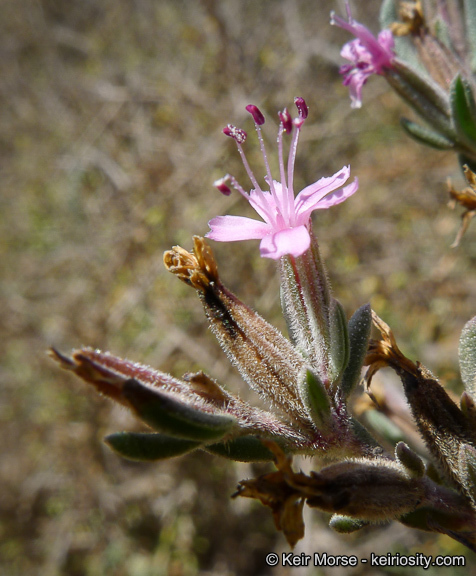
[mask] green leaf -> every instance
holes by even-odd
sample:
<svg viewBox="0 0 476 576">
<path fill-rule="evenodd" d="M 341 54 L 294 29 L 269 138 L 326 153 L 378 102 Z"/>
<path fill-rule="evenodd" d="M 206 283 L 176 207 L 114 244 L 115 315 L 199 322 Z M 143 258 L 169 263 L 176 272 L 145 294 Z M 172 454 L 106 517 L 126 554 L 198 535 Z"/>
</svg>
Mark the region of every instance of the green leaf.
<svg viewBox="0 0 476 576">
<path fill-rule="evenodd" d="M 405 118 L 401 118 L 400 122 L 402 126 L 409 135 L 418 142 L 436 149 L 442 150 L 446 150 L 454 148 L 454 142 L 453 142 L 440 134 L 428 128 L 422 126 Z"/>
<path fill-rule="evenodd" d="M 459 359 L 461 378 L 466 389 L 473 399 L 476 399 L 476 316 L 475 316 L 465 324 L 460 337 L 459 346 Z"/>
<path fill-rule="evenodd" d="M 209 452 L 235 461 L 244 462 L 258 462 L 273 461 L 274 455 L 269 449 L 265 447 L 260 438 L 253 436 L 244 436 L 229 441 L 208 445 L 204 449 Z"/>
<path fill-rule="evenodd" d="M 360 442 L 366 445 L 371 448 L 380 448 L 380 446 L 364 425 L 355 418 L 351 416 L 349 419 L 349 423 L 355 436 L 359 439 Z"/>
<path fill-rule="evenodd" d="M 359 530 L 365 526 L 370 524 L 369 522 L 361 520 L 347 516 L 335 514 L 331 518 L 329 524 L 330 528 L 337 532 L 342 534 L 346 534 L 354 532 Z"/>
<path fill-rule="evenodd" d="M 448 24 L 443 17 L 442 19 L 440 14 L 434 19 L 433 26 L 433 32 L 435 36 L 447 49 L 452 50 L 452 45 L 450 29 Z"/>
<path fill-rule="evenodd" d="M 140 418 L 155 430 L 180 438 L 199 441 L 219 440 L 237 423 L 232 416 L 207 412 L 193 407 L 165 392 L 148 387 L 134 379 L 130 379 L 125 382 L 123 389 L 123 395 Z"/>
<path fill-rule="evenodd" d="M 450 90 L 450 100 L 453 123 L 458 135 L 463 142 L 468 142 L 474 146 L 476 143 L 476 105 L 471 87 L 467 80 L 458 74 L 451 83 Z"/>
<path fill-rule="evenodd" d="M 390 85 L 404 101 L 412 107 L 431 127 L 451 140 L 456 137 L 456 133 L 450 117 L 450 108 L 448 96 L 439 85 L 431 79 L 424 76 L 417 70 L 399 59 L 395 59 L 392 68 L 388 69 L 385 74 L 385 78 Z"/>
<path fill-rule="evenodd" d="M 379 20 L 381 28 L 388 28 L 394 22 L 398 20 L 398 14 L 396 4 L 394 0 L 383 0 L 380 9 L 379 16 Z"/>
<path fill-rule="evenodd" d="M 470 54 L 470 59 L 469 63 L 473 72 L 476 71 L 476 0 L 464 0 L 464 6 L 466 30 L 466 35 L 469 46 Z"/>
<path fill-rule="evenodd" d="M 386 415 L 376 410 L 368 410 L 364 413 L 369 426 L 372 429 L 386 441 L 390 444 L 394 445 L 398 442 L 403 440 L 403 433 Z"/>
<path fill-rule="evenodd" d="M 331 385 L 335 386 L 340 380 L 349 360 L 349 337 L 347 327 L 347 319 L 343 307 L 334 297 L 331 302 L 330 313 L 330 320 L 329 324 L 330 328 L 330 374 Z"/>
<path fill-rule="evenodd" d="M 192 451 L 201 446 L 200 442 L 171 437 L 165 435 L 152 433 L 143 433 L 122 432 L 109 435 L 103 440 L 109 445 L 109 447 L 121 456 L 131 460 L 144 461 L 153 461 L 162 460 L 182 455 L 188 452 Z"/>
<path fill-rule="evenodd" d="M 349 360 L 342 378 L 341 391 L 342 389 L 345 399 L 349 396 L 360 380 L 361 370 L 365 356 L 367 352 L 372 323 L 371 308 L 369 303 L 359 308 L 353 315 L 349 321 L 348 327 L 348 331 L 350 347 Z"/>
<path fill-rule="evenodd" d="M 327 427 L 331 416 L 331 408 L 330 399 L 326 388 L 317 375 L 308 369 L 300 384 L 299 389 L 300 396 L 311 417 L 317 426 L 322 429 Z"/>
</svg>

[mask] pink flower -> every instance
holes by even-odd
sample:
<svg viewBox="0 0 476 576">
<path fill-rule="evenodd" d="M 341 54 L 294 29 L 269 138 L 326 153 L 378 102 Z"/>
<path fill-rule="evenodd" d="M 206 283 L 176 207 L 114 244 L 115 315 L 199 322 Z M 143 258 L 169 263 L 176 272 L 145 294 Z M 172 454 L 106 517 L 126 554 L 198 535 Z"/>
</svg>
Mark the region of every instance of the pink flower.
<svg viewBox="0 0 476 576">
<path fill-rule="evenodd" d="M 350 166 L 344 167 L 331 177 L 323 178 L 301 190 L 295 198 L 293 186 L 294 167 L 299 134 L 308 112 L 307 106 L 303 98 L 296 98 L 295 103 L 298 109 L 298 117 L 293 120 L 286 109 L 279 113 L 280 122 L 278 134 L 278 146 L 280 181 L 273 179 L 268 160 L 260 127 L 264 122 L 264 117 L 256 106 L 251 105 L 246 108 L 253 116 L 261 147 L 267 174 L 265 180 L 269 190 L 262 190 L 248 164 L 242 146 L 247 136 L 244 131 L 229 124 L 223 132 L 235 140 L 246 170 L 254 188 L 248 194 L 233 176 L 228 175 L 216 182 L 215 186 L 227 196 L 231 191 L 226 182 L 230 182 L 235 189 L 248 200 L 263 221 L 237 216 L 218 216 L 209 221 L 210 231 L 206 236 L 217 241 L 225 242 L 252 239 L 261 239 L 260 248 L 261 256 L 276 259 L 288 254 L 296 257 L 302 255 L 310 246 L 311 213 L 316 210 L 329 208 L 342 202 L 355 193 L 358 188 L 358 180 L 342 188 L 350 175 Z M 283 132 L 293 133 L 286 172 L 283 155 Z"/>
<path fill-rule="evenodd" d="M 348 22 L 337 16 L 332 11 L 331 16 L 331 23 L 336 25 L 354 34 L 357 38 L 344 45 L 341 52 L 341 56 L 352 63 L 341 66 L 340 72 L 344 77 L 344 85 L 349 87 L 353 109 L 361 107 L 361 98 L 362 88 L 372 74 L 384 75 L 386 68 L 390 68 L 395 57 L 394 48 L 394 39 L 390 30 L 384 30 L 379 33 L 377 38 L 363 25 L 353 20 L 351 14 L 349 6 L 347 4 Z"/>
</svg>

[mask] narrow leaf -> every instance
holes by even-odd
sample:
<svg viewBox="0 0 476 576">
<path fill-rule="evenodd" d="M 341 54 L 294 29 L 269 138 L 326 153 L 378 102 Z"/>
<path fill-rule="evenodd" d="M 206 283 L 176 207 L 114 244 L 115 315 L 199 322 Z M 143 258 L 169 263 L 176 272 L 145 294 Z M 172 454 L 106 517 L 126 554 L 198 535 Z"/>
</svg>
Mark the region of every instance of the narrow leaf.
<svg viewBox="0 0 476 576">
<path fill-rule="evenodd" d="M 365 413 L 365 417 L 370 427 L 389 444 L 394 445 L 398 442 L 402 441 L 403 437 L 402 431 L 384 414 L 375 410 L 369 410 Z"/>
<path fill-rule="evenodd" d="M 359 530 L 370 523 L 368 522 L 347 516 L 345 516 L 338 514 L 334 514 L 331 518 L 329 524 L 330 528 L 339 533 L 346 534 L 354 532 Z"/>
<path fill-rule="evenodd" d="M 367 352 L 372 323 L 371 307 L 369 303 L 359 308 L 353 315 L 349 321 L 348 327 L 349 347 L 349 360 L 342 379 L 341 389 L 346 398 L 350 395 L 360 380 L 361 370 L 364 359 Z"/>
<path fill-rule="evenodd" d="M 397 93 L 403 99 L 430 125 L 440 133 L 451 139 L 455 137 L 456 133 L 451 121 L 449 104 L 447 94 L 434 82 L 430 79 L 423 77 L 419 72 L 400 60 L 395 60 L 393 68 L 386 71 L 385 77 L 387 81 Z"/>
<path fill-rule="evenodd" d="M 199 447 L 202 443 L 184 439 L 171 437 L 165 435 L 152 433 L 143 433 L 122 432 L 109 435 L 104 440 L 109 447 L 121 456 L 131 460 L 144 461 L 153 461 L 162 460 L 182 455 Z"/>
<path fill-rule="evenodd" d="M 367 446 L 372 450 L 378 449 L 377 451 L 381 450 L 380 446 L 373 436 L 370 433 L 365 426 L 354 417 L 349 417 L 349 423 L 351 428 L 354 434 L 359 440 L 363 444 Z"/>
<path fill-rule="evenodd" d="M 440 150 L 446 150 L 454 148 L 454 143 L 450 140 L 438 133 L 428 128 L 422 126 L 405 118 L 401 118 L 400 123 L 405 130 L 412 138 L 421 143 Z"/>
<path fill-rule="evenodd" d="M 462 381 L 467 391 L 472 397 L 474 399 L 476 399 L 476 316 L 475 316 L 465 324 L 460 337 L 459 346 L 459 361 Z"/>
<path fill-rule="evenodd" d="M 398 20 L 398 14 L 395 2 L 394 0 L 383 0 L 380 9 L 379 16 L 379 20 L 381 28 L 388 28 L 393 23 Z"/>
<path fill-rule="evenodd" d="M 123 389 L 123 395 L 140 418 L 154 429 L 160 432 L 181 438 L 198 441 L 216 440 L 222 438 L 235 424 L 236 420 L 232 416 L 207 412 L 193 407 L 174 398 L 169 394 L 160 390 L 156 390 L 146 386 L 134 379 L 130 379 L 125 382 Z"/>
<path fill-rule="evenodd" d="M 335 385 L 339 383 L 343 372 L 348 364 L 349 358 L 349 339 L 346 316 L 342 306 L 334 297 L 331 302 L 329 322 L 330 332 L 330 352 L 329 356 L 330 366 L 330 375 L 331 385 Z"/>
<path fill-rule="evenodd" d="M 452 82 L 450 89 L 450 100 L 453 122 L 458 135 L 463 141 L 468 141 L 474 146 L 476 142 L 476 105 L 472 91 L 470 86 L 466 79 L 458 74 Z"/>
<path fill-rule="evenodd" d="M 476 71 L 476 0 L 464 0 L 465 21 L 466 25 L 466 34 L 469 45 L 470 53 L 470 61 L 469 63 L 473 72 Z"/>
<path fill-rule="evenodd" d="M 205 450 L 212 453 L 235 461 L 244 462 L 259 462 L 272 461 L 274 458 L 273 454 L 263 443 L 260 438 L 253 436 L 244 436 L 229 441 L 213 444 L 206 446 Z"/>
<path fill-rule="evenodd" d="M 329 395 L 324 385 L 316 374 L 307 369 L 304 377 L 301 381 L 299 389 L 301 398 L 315 424 L 321 429 L 326 427 L 331 416 L 331 408 Z"/>
</svg>

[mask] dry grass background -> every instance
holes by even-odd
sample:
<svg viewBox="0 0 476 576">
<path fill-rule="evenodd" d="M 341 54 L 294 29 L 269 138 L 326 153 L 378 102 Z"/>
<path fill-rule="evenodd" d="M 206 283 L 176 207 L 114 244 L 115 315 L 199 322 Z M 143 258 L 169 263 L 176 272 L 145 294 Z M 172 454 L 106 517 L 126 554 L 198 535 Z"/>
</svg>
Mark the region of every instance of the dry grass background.
<svg viewBox="0 0 476 576">
<path fill-rule="evenodd" d="M 266 132 L 275 141 L 274 114 L 301 94 L 311 107 L 298 155 L 298 187 L 349 164 L 362 183 L 358 194 L 339 207 L 317 215 L 315 224 L 336 294 L 349 314 L 367 300 L 392 326 L 405 353 L 426 363 L 459 393 L 456 350 L 460 330 L 476 310 L 476 225 L 471 228 L 459 250 L 448 249 L 459 225 L 459 215 L 447 209 L 446 177 L 462 182 L 454 156 L 425 149 L 407 139 L 397 124 L 405 109 L 381 79 L 372 79 L 364 92 L 364 108 L 353 112 L 337 72 L 340 46 L 349 37 L 329 25 L 329 11 L 340 7 L 328 0 L 200 0 L 87 0 L 77 3 L 53 0 L 1 0 L 0 41 L 0 156 L 1 345 L 0 392 L 0 574 L 7 576 L 152 576 L 400 573 L 392 570 L 304 570 L 266 569 L 265 552 L 287 550 L 283 538 L 275 532 L 269 511 L 252 502 L 229 500 L 237 481 L 263 470 L 263 466 L 236 464 L 200 453 L 154 465 L 122 461 L 100 443 L 107 432 L 139 428 L 137 423 L 51 363 L 44 352 L 51 344 L 64 350 L 89 344 L 176 374 L 202 368 L 234 390 L 246 394 L 238 375 L 228 364 L 208 330 L 196 294 L 163 270 L 161 253 L 176 243 L 190 249 L 192 234 L 204 234 L 213 215 L 249 210 L 237 197 L 223 198 L 210 184 L 228 170 L 246 180 L 233 145 L 220 132 L 229 121 L 254 131 L 244 105 L 256 102 L 267 115 Z M 470 563 L 475 557 L 449 539 L 411 531 L 395 524 L 346 537 L 331 533 L 322 514 L 309 513 L 307 535 L 297 551 L 359 554 L 396 552 L 465 553 Z M 256 242 L 214 246 L 223 280 L 246 302 L 284 330 L 279 310 L 278 284 L 273 263 L 259 258 Z M 356 16 L 376 30 L 377 1 L 357 3 Z M 252 138 L 246 143 L 252 160 L 260 161 Z"/>
</svg>

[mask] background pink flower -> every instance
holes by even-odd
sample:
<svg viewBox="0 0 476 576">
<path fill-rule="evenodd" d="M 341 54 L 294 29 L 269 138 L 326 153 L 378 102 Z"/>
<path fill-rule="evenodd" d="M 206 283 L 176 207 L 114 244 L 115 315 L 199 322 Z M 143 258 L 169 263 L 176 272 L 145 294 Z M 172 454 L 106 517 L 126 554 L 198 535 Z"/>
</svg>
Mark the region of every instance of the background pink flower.
<svg viewBox="0 0 476 576">
<path fill-rule="evenodd" d="M 361 94 L 363 85 L 372 74 L 384 74 L 385 68 L 390 68 L 395 57 L 394 48 L 394 39 L 390 30 L 384 30 L 379 33 L 377 38 L 363 25 L 353 20 L 348 6 L 347 5 L 348 22 L 331 12 L 331 23 L 336 25 L 352 33 L 356 38 L 343 46 L 341 56 L 352 63 L 344 65 L 340 68 L 340 73 L 344 75 L 344 85 L 349 87 L 352 104 L 352 107 L 357 108 L 361 106 Z"/>
</svg>

